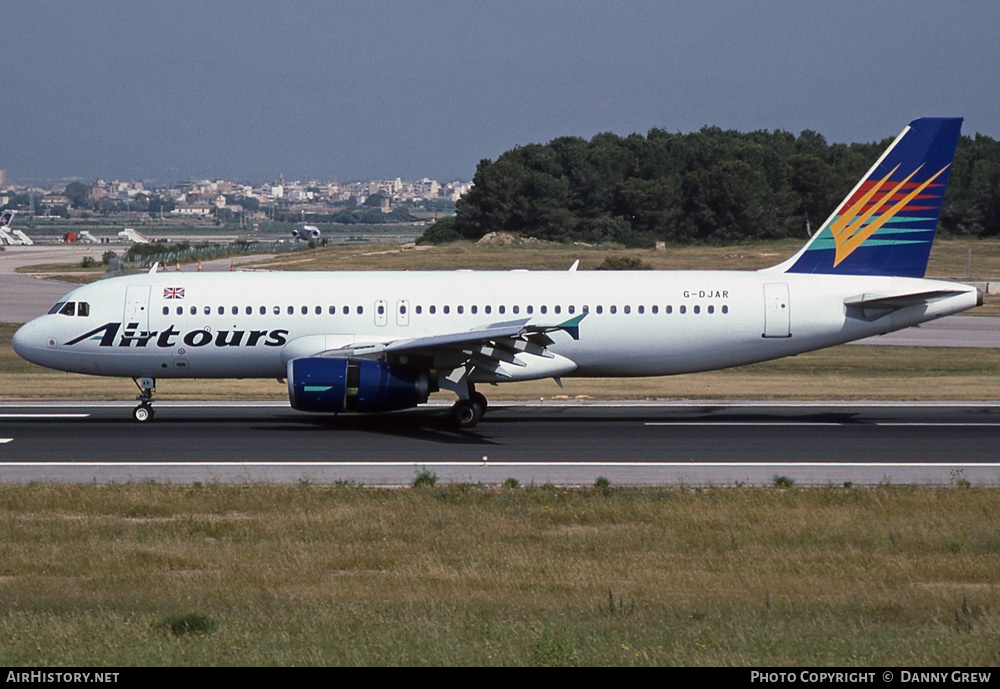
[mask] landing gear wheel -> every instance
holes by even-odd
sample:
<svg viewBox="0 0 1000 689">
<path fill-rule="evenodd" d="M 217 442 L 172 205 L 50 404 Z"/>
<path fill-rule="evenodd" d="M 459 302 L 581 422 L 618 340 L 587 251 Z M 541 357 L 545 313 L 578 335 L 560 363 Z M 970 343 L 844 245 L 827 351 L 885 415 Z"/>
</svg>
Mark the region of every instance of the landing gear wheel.
<svg viewBox="0 0 1000 689">
<path fill-rule="evenodd" d="M 132 415 L 133 419 L 137 422 L 144 423 L 152 420 L 154 416 L 154 410 L 149 404 L 143 403 L 133 408 Z"/>
<path fill-rule="evenodd" d="M 151 421 L 155 415 L 152 407 L 153 395 L 155 388 L 155 379 L 147 377 L 137 379 L 133 378 L 134 382 L 140 391 L 140 395 L 135 398 L 140 403 L 132 410 L 132 416 L 135 421 L 141 423 L 145 423 Z"/>
<path fill-rule="evenodd" d="M 481 416 L 485 414 L 487 410 L 488 406 L 488 402 L 486 397 L 481 393 L 473 391 L 470 395 L 470 401 L 474 402 L 479 405 L 481 412 L 480 411 Z"/>
<path fill-rule="evenodd" d="M 476 426 L 481 419 L 483 414 L 483 409 L 477 401 L 470 399 L 457 401 L 452 409 L 452 417 L 456 425 L 460 428 L 471 428 Z"/>
</svg>

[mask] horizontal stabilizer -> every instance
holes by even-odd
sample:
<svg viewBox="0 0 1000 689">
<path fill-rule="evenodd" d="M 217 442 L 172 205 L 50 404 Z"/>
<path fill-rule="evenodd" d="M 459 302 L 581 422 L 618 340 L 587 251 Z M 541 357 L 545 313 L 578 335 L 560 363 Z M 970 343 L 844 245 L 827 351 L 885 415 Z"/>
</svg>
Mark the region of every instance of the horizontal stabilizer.
<svg viewBox="0 0 1000 689">
<path fill-rule="evenodd" d="M 843 301 L 849 309 L 859 309 L 866 320 L 875 320 L 899 309 L 927 304 L 967 293 L 963 290 L 932 290 L 920 292 L 892 295 L 862 294 L 847 298 Z"/>
</svg>

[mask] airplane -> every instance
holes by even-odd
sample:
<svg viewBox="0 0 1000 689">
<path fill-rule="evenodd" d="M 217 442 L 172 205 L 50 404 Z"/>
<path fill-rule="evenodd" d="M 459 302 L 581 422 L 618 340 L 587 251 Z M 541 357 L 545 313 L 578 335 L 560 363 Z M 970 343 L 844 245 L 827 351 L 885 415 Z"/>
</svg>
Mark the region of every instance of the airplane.
<svg viewBox="0 0 1000 689">
<path fill-rule="evenodd" d="M 923 118 L 911 121 L 821 227 L 795 255 L 776 266 L 756 271 L 577 271 L 519 271 L 293 272 L 166 273 L 157 271 L 103 280 L 72 290 L 47 313 L 22 326 L 13 337 L 13 349 L 26 360 L 57 370 L 97 375 L 132 377 L 139 390 L 132 418 L 143 423 L 152 419 L 156 378 L 276 378 L 286 383 L 292 409 L 323 414 L 346 412 L 376 413 L 417 407 L 438 389 L 457 395 L 450 417 L 457 428 L 474 428 L 489 406 L 477 385 L 547 378 L 659 376 L 726 368 L 803 353 L 901 329 L 982 305 L 982 293 L 972 285 L 923 279 L 962 122 L 961 118 Z"/>
<path fill-rule="evenodd" d="M 317 226 L 305 224 L 300 227 L 292 230 L 291 235 L 296 239 L 307 240 L 315 240 L 320 238 L 321 233 Z"/>
</svg>

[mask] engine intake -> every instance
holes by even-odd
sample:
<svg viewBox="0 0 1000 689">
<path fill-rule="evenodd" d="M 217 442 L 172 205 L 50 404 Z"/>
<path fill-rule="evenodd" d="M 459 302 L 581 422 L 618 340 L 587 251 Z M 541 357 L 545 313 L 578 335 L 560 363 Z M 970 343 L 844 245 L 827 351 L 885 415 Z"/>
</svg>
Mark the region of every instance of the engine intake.
<svg viewBox="0 0 1000 689">
<path fill-rule="evenodd" d="M 361 412 L 379 412 L 410 408 L 427 401 L 430 388 L 428 372 L 402 365 L 364 359 L 307 357 L 290 360 L 287 365 L 287 382 L 291 407 L 299 411 L 330 413 L 346 411 Z"/>
</svg>

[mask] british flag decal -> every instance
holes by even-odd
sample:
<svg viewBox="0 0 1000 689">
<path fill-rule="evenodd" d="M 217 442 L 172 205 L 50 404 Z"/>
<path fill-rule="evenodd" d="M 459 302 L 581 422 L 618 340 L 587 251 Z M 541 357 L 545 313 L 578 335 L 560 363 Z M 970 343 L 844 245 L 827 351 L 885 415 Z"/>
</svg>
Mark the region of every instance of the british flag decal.
<svg viewBox="0 0 1000 689">
<path fill-rule="evenodd" d="M 180 299 L 184 298 L 185 293 L 184 288 L 174 287 L 168 287 L 164 288 L 163 297 L 166 299 Z"/>
</svg>

